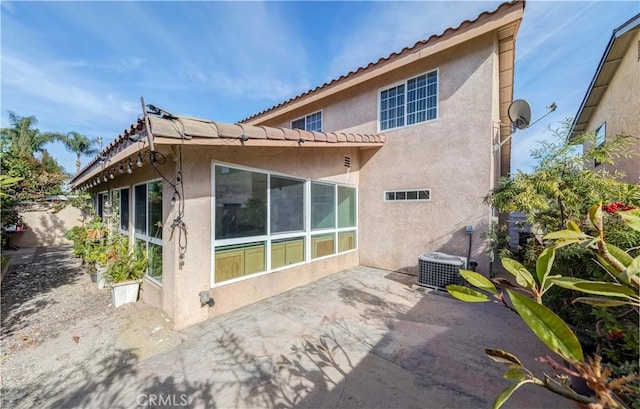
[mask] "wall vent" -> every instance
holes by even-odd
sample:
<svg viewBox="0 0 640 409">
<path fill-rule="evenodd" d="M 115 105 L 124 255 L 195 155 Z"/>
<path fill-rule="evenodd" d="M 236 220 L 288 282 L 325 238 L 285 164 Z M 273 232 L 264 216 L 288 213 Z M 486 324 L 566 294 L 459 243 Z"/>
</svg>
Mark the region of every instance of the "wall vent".
<svg viewBox="0 0 640 409">
<path fill-rule="evenodd" d="M 464 280 L 458 271 L 461 269 L 466 269 L 467 262 L 467 258 L 438 252 L 431 252 L 420 256 L 418 265 L 419 269 L 418 284 L 424 286 L 442 290 L 445 290 L 447 285 L 453 284 L 464 285 Z"/>
<path fill-rule="evenodd" d="M 344 156 L 344 167 L 349 168 L 351 167 L 351 157 L 349 156 Z"/>
</svg>

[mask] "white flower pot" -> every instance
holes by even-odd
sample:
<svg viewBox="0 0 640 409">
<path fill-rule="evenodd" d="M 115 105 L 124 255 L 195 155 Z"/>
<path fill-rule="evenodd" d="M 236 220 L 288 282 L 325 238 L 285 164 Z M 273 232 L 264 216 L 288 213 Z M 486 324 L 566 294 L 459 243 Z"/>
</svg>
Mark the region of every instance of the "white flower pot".
<svg viewBox="0 0 640 409">
<path fill-rule="evenodd" d="M 129 303 L 134 303 L 138 300 L 139 285 L 140 285 L 138 281 L 126 281 L 128 282 L 116 283 L 112 285 L 112 289 L 113 303 L 116 308 L 122 305 Z"/>
</svg>

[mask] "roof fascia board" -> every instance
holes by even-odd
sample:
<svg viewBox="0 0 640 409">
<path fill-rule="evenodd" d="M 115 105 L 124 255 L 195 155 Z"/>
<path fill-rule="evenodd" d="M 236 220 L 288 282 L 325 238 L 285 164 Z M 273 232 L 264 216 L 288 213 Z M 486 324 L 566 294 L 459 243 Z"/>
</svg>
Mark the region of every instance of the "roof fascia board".
<svg viewBox="0 0 640 409">
<path fill-rule="evenodd" d="M 102 172 L 111 165 L 108 166 L 100 166 L 93 169 L 89 171 L 86 170 L 72 179 L 71 183 L 75 186 L 79 185 L 94 177 Z M 142 149 L 138 146 L 139 144 L 135 143 L 125 148 L 108 159 L 108 161 L 112 163 L 116 163 L 121 161 L 136 153 Z"/>
<path fill-rule="evenodd" d="M 613 31 L 611 38 L 602 56 L 595 73 L 590 84 L 572 124 L 569 134 L 569 142 L 576 136 L 575 134 L 575 129 L 578 124 L 587 123 L 590 121 L 582 119 L 581 117 L 585 108 L 587 108 L 586 104 L 591 94 L 595 87 L 595 85 L 605 64 L 611 62 L 608 58 L 616 40 L 630 31 L 639 27 L 640 25 L 640 12 L 622 25 Z"/>
<path fill-rule="evenodd" d="M 340 92 L 414 62 L 458 45 L 521 19 L 524 11 L 524 3 L 520 2 L 507 11 L 495 15 L 489 16 L 487 21 L 475 24 L 458 32 L 437 40 L 431 44 L 427 44 L 421 48 L 392 61 L 383 63 L 378 67 L 349 78 L 290 103 L 247 121 L 243 124 L 254 125 L 259 124 L 300 108 L 304 106 L 336 94 Z"/>
<path fill-rule="evenodd" d="M 354 147 L 361 148 L 381 147 L 385 144 L 382 142 L 333 142 L 335 143 L 321 141 L 319 142 L 306 140 L 302 142 L 294 140 L 253 139 L 243 141 L 235 139 L 223 138 L 194 138 L 186 140 L 177 140 L 174 138 L 160 137 L 156 137 L 154 141 L 156 145 L 198 145 L 221 146 L 225 146 L 268 147 L 290 147 L 313 148 L 341 148 L 346 147 L 350 148 Z"/>
</svg>

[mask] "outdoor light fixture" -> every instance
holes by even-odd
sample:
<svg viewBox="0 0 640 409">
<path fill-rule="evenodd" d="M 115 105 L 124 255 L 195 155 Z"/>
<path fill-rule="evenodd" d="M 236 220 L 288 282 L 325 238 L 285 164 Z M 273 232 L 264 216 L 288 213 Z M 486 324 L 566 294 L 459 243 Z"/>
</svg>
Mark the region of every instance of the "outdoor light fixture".
<svg viewBox="0 0 640 409">
<path fill-rule="evenodd" d="M 110 171 L 109 174 L 109 179 L 113 180 L 114 178 L 114 176 L 113 171 Z"/>
<path fill-rule="evenodd" d="M 108 181 L 106 174 L 104 174 L 103 177 L 103 181 L 106 182 Z"/>
<path fill-rule="evenodd" d="M 303 144 L 306 140 L 304 138 L 300 137 L 298 141 L 299 144 Z"/>
<path fill-rule="evenodd" d="M 123 163 L 120 163 L 119 167 L 118 168 L 117 173 L 120 175 L 124 173 L 124 168 Z"/>
<path fill-rule="evenodd" d="M 245 134 L 243 134 L 239 137 L 240 141 L 245 142 L 249 140 L 249 137 Z"/>
<path fill-rule="evenodd" d="M 127 171 L 126 169 L 127 174 L 131 174 L 132 172 L 132 162 L 130 158 L 128 160 Z"/>
<path fill-rule="evenodd" d="M 137 167 L 141 167 L 143 166 L 143 162 L 142 155 L 139 153 L 137 157 L 136 164 Z"/>
</svg>

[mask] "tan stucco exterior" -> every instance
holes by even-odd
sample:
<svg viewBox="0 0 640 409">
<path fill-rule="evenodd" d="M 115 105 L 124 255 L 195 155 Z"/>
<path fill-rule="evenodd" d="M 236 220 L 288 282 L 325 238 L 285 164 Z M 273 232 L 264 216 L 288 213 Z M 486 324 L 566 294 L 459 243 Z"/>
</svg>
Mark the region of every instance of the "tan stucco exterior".
<svg viewBox="0 0 640 409">
<path fill-rule="evenodd" d="M 500 119 L 500 88 L 497 79 L 500 74 L 500 42 L 497 32 L 491 32 L 371 80 L 324 100 L 317 101 L 302 110 L 295 110 L 261 124 L 271 126 L 290 126 L 293 119 L 320 110 L 323 114 L 323 130 L 330 132 L 378 133 L 378 91 L 400 81 L 437 69 L 439 75 L 438 116 L 436 120 L 384 132 L 386 137 L 385 146 L 379 150 L 360 151 L 362 167 L 360 174 L 360 264 L 395 270 L 415 271 L 418 256 L 431 251 L 440 251 L 467 257 L 469 240 L 464 228 L 469 225 L 474 227 L 471 258 L 479 262 L 481 271 L 488 272 L 489 260 L 484 253 L 486 246 L 481 237 L 490 224 L 490 208 L 482 201 L 494 185 L 501 159 L 492 147 L 498 137 L 496 124 Z M 431 202 L 384 202 L 384 190 L 431 189 Z"/>
<path fill-rule="evenodd" d="M 235 309 L 359 264 L 389 269 L 415 272 L 418 257 L 426 252 L 440 251 L 466 257 L 471 239 L 471 259 L 479 261 L 479 270 L 488 275 L 489 262 L 481 235 L 494 220 L 483 200 L 500 175 L 509 170 L 510 146 L 506 142 L 500 151 L 493 146 L 505 135 L 498 124 L 507 122 L 506 109 L 512 98 L 514 41 L 524 6 L 519 2 L 502 5 L 497 12 L 485 14 L 472 22 L 468 21 L 440 36 L 346 78 L 239 125 L 189 120 L 190 134 L 174 132 L 187 122 L 165 125 L 158 118 L 151 122 L 151 129 L 165 127 L 166 131 L 155 138 L 156 148 L 165 154 L 167 162 L 158 169 L 174 184 L 182 157 L 184 217 L 188 242 L 183 261 L 179 259 L 178 229 L 171 240 L 171 228 L 179 207 L 171 203 L 173 188 L 163 181 L 163 285 L 146 278 L 143 283 L 140 299 L 166 311 L 180 328 Z M 215 203 L 212 172 L 214 163 L 266 171 L 307 180 L 328 181 L 357 188 L 357 248 L 315 260 L 221 284 L 214 281 L 215 240 L 213 226 Z M 433 70 L 438 72 L 438 114 L 435 120 L 380 133 L 378 127 L 378 97 L 381 89 Z M 150 126 L 140 121 L 106 150 L 114 164 L 135 156 L 139 149 L 147 149 L 148 137 L 144 129 Z M 291 137 L 291 120 L 322 110 L 323 132 Z M 106 185 L 112 189 L 159 178 L 148 162 L 131 175 L 119 175 Z M 388 202 L 383 199 L 385 190 L 430 189 L 430 201 Z M 93 192 L 103 191 L 105 184 L 91 187 L 90 182 L 106 165 L 93 161 L 74 181 Z M 204 291 L 215 300 L 215 306 L 201 305 L 200 296 Z M 465 226 L 473 226 L 473 236 L 465 232 Z M 142 134 L 142 143 L 130 141 Z M 350 158 L 350 167 L 345 166 L 345 157 Z"/>
<path fill-rule="evenodd" d="M 19 212 L 27 229 L 18 233 L 13 233 L 11 240 L 12 244 L 21 247 L 40 247 L 72 244 L 64 236 L 65 232 L 75 226 L 79 225 L 82 218 L 81 210 L 69 205 L 57 211 L 53 208 L 30 209 L 26 211 Z"/>
<path fill-rule="evenodd" d="M 636 184 L 640 183 L 640 121 L 639 117 L 640 107 L 640 64 L 638 44 L 640 43 L 640 30 L 636 30 L 631 44 L 623 58 L 593 114 L 586 129 L 590 132 L 595 131 L 601 124 L 606 123 L 606 136 L 623 135 L 631 136 L 628 148 L 630 157 L 617 158 L 613 165 L 605 164 L 601 165 L 610 172 L 616 171 L 625 173 L 624 181 Z"/>
</svg>

